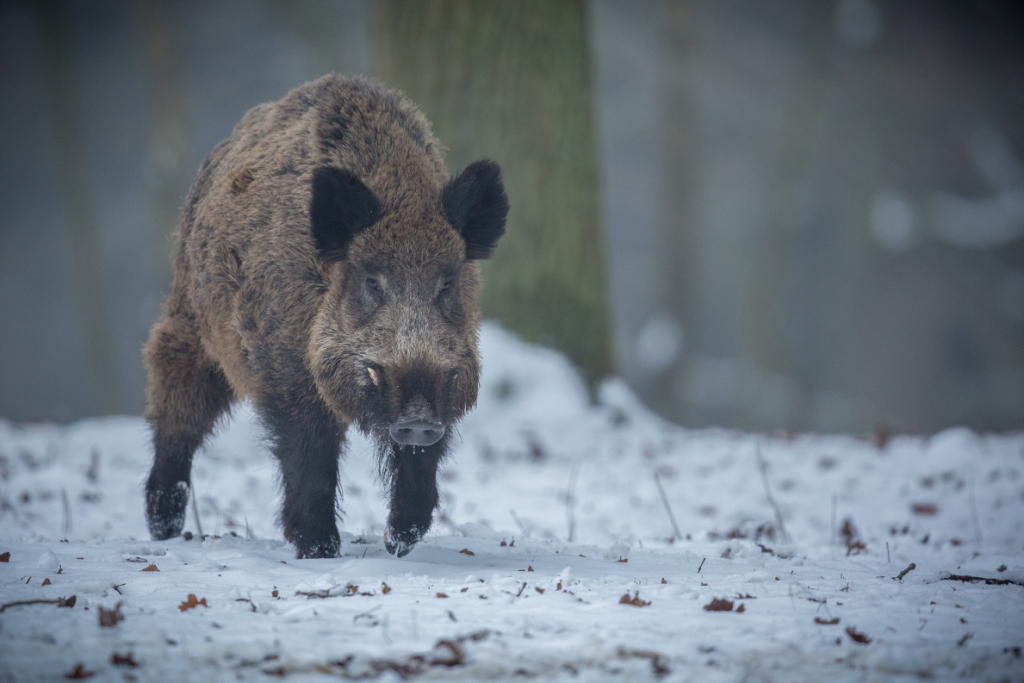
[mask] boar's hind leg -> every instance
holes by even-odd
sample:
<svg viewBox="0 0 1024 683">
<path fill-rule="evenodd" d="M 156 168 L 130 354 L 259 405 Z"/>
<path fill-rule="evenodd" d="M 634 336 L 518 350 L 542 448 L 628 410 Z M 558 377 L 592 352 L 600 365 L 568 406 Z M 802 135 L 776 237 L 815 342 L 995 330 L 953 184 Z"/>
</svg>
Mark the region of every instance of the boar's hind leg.
<svg viewBox="0 0 1024 683">
<path fill-rule="evenodd" d="M 391 553 L 401 557 L 409 553 L 431 526 L 432 514 L 438 503 L 437 470 L 439 462 L 445 451 L 447 439 L 443 438 L 441 442 L 427 447 L 393 446 L 389 464 L 390 492 L 390 511 L 385 539 L 386 548 Z"/>
<path fill-rule="evenodd" d="M 341 434 L 337 421 L 326 407 L 321 405 L 303 406 L 290 402 L 269 400 L 262 402 L 262 412 L 266 425 L 271 433 L 272 449 L 280 463 L 284 490 L 284 502 L 281 514 L 281 521 L 286 539 L 295 545 L 298 559 L 336 557 L 340 549 L 340 540 L 335 519 L 335 506 L 338 478 L 338 460 L 340 452 Z"/>
<path fill-rule="evenodd" d="M 146 516 L 152 539 L 163 540 L 180 534 L 183 527 L 190 488 L 190 475 L 193 455 L 210 432 L 219 416 L 229 408 L 233 394 L 222 372 L 205 354 L 191 320 L 184 316 L 167 318 L 155 327 L 146 348 L 146 359 L 149 370 L 147 417 L 153 432 L 155 458 L 146 486 Z"/>
</svg>

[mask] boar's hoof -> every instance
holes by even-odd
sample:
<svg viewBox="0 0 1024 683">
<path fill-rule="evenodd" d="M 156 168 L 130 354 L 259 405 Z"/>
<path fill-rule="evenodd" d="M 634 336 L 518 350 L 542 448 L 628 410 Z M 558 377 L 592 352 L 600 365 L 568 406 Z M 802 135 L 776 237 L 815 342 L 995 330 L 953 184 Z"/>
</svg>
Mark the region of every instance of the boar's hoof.
<svg viewBox="0 0 1024 683">
<path fill-rule="evenodd" d="M 416 527 L 408 531 L 400 533 L 396 533 L 390 527 L 385 530 L 384 539 L 385 547 L 389 553 L 398 557 L 404 557 L 413 549 L 422 536 Z"/>
<path fill-rule="evenodd" d="M 169 487 L 148 486 L 146 494 L 146 514 L 149 530 L 153 540 L 164 540 L 180 535 L 185 523 L 186 508 L 189 497 L 189 487 L 186 481 L 179 481 Z"/>
<path fill-rule="evenodd" d="M 334 558 L 339 556 L 340 552 L 340 539 L 337 537 L 332 537 L 316 542 L 308 543 L 308 544 L 300 542 L 296 544 L 297 550 L 297 559 L 315 559 Z"/>
<path fill-rule="evenodd" d="M 433 445 L 441 439 L 445 432 L 445 427 L 441 423 L 421 418 L 411 418 L 397 421 L 390 428 L 390 435 L 398 444 L 423 447 Z"/>
</svg>

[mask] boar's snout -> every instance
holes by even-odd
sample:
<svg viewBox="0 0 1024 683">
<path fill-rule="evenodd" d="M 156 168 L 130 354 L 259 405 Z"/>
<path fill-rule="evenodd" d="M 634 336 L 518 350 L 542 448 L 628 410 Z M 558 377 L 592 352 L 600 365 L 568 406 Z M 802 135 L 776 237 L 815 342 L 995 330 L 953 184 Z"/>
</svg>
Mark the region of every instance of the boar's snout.
<svg viewBox="0 0 1024 683">
<path fill-rule="evenodd" d="M 429 446 L 435 444 L 444 436 L 445 426 L 439 422 L 416 416 L 397 420 L 390 427 L 389 431 L 392 438 L 400 445 L 421 446 Z"/>
</svg>

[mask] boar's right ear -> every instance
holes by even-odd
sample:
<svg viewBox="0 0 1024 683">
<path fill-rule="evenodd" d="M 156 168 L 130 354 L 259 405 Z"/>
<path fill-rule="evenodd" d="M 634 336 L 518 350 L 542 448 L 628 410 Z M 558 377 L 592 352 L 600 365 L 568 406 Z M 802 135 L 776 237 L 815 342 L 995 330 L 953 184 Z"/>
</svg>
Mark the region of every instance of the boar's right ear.
<svg viewBox="0 0 1024 683">
<path fill-rule="evenodd" d="M 380 202 L 371 190 L 351 172 L 339 167 L 317 167 L 313 173 L 310 212 L 312 235 L 321 258 L 328 262 L 342 260 L 352 239 L 360 232 L 378 221 L 381 211 Z"/>
<path fill-rule="evenodd" d="M 460 174 L 448 182 L 441 194 L 441 203 L 449 223 L 466 241 L 466 259 L 488 259 L 505 231 L 505 224 L 509 208 L 509 202 L 503 186 L 500 168 L 496 162 L 486 159 L 472 163 Z"/>
</svg>

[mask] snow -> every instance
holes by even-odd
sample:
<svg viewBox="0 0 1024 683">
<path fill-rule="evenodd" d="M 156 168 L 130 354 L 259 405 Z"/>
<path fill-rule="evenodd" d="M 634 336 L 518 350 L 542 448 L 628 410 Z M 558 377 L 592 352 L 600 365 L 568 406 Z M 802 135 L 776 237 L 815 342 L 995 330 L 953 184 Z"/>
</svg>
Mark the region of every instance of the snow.
<svg viewBox="0 0 1024 683">
<path fill-rule="evenodd" d="M 460 426 L 461 440 L 441 475 L 442 504 L 431 533 L 404 559 L 387 555 L 381 537 L 385 515 L 370 445 L 352 430 L 345 460 L 341 558 L 297 561 L 277 526 L 278 476 L 251 410 L 243 405 L 197 457 L 193 476 L 205 541 L 200 539 L 190 506 L 187 527 L 196 538 L 150 542 L 143 517 L 142 486 L 151 457 L 146 426 L 137 416 L 89 420 L 65 426 L 0 424 L 0 553 L 11 553 L 0 569 L 0 603 L 77 596 L 71 609 L 42 603 L 10 606 L 0 613 L 0 680 L 56 680 L 77 671 L 94 673 L 92 680 L 255 680 L 281 675 L 292 681 L 352 678 L 501 679 L 534 675 L 545 680 L 787 681 L 792 680 L 1024 680 L 1024 434 L 979 434 L 955 428 L 930 437 L 759 435 L 720 430 L 684 430 L 647 411 L 620 379 L 605 382 L 595 403 L 562 355 L 520 342 L 493 324 L 485 324 L 481 339 L 484 368 L 479 406 Z M 684 538 L 676 540 L 654 476 L 658 475 Z M 1008 580 L 1003 586 L 950 580 L 950 574 Z M 119 606 L 123 621 L 101 628 L 100 611 Z M 713 599 L 730 600 L 733 611 L 705 611 Z M 180 610 L 191 594 L 207 604 Z M 769 493 L 784 520 L 780 530 Z M 846 629 L 871 641 L 857 643 Z"/>
</svg>

